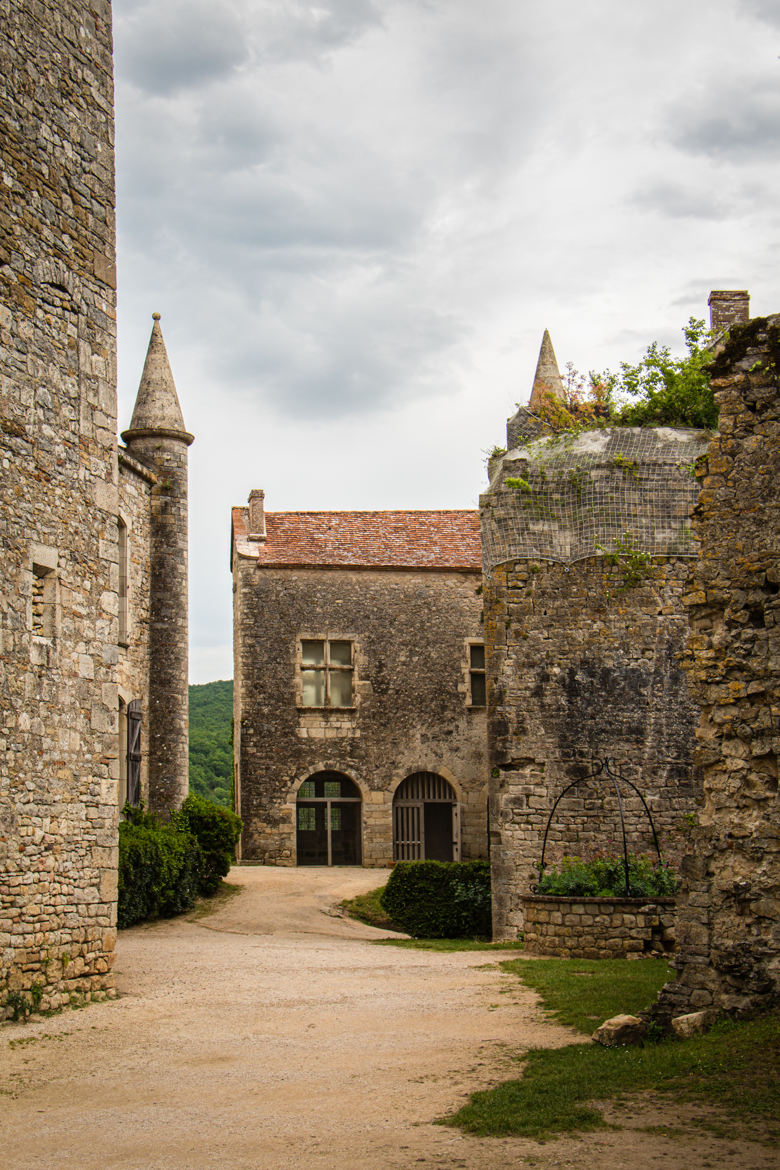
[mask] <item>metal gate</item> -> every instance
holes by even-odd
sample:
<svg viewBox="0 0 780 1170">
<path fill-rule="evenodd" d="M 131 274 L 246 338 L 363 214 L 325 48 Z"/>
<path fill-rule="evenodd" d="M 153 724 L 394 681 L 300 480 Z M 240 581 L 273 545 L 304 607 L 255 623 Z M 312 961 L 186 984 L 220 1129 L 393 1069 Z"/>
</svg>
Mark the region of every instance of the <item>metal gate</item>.
<svg viewBox="0 0 780 1170">
<path fill-rule="evenodd" d="M 455 792 L 448 782 L 438 774 L 427 772 L 418 772 L 407 777 L 396 790 L 393 802 L 393 821 L 394 831 L 393 854 L 396 861 L 432 859 L 445 861 L 460 860 L 460 812 Z"/>
</svg>

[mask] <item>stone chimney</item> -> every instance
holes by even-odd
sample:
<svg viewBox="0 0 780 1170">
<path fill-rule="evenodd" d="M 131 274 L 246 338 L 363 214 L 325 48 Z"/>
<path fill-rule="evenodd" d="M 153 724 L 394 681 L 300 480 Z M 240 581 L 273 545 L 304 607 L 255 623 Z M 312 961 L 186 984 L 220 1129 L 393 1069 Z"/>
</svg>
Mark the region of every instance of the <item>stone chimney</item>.
<svg viewBox="0 0 780 1170">
<path fill-rule="evenodd" d="M 710 311 L 710 328 L 713 333 L 720 334 L 727 332 L 733 325 L 746 323 L 750 320 L 749 305 L 749 292 L 745 290 L 717 290 L 710 293 L 708 300 Z"/>
<path fill-rule="evenodd" d="M 264 489 L 253 489 L 250 493 L 248 500 L 249 506 L 249 539 L 253 541 L 266 541 L 266 531 L 264 511 Z"/>
</svg>

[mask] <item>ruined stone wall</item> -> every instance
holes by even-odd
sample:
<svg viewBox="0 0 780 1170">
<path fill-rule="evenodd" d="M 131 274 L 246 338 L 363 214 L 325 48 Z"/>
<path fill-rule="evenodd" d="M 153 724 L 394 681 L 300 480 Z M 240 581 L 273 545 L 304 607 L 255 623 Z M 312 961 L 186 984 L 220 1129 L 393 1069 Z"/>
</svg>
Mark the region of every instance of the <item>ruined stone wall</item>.
<svg viewBox="0 0 780 1170">
<path fill-rule="evenodd" d="M 682 600 L 692 552 L 689 515 L 695 496 L 694 461 L 707 445 L 703 432 L 614 428 L 536 441 L 510 452 L 495 466 L 490 489 L 481 500 L 485 585 L 485 641 L 487 646 L 494 934 L 512 938 L 523 926 L 523 899 L 537 880 L 545 830 L 553 805 L 568 784 L 587 776 L 605 759 L 640 790 L 650 808 L 662 847 L 673 862 L 679 861 L 693 803 L 692 753 L 694 712 L 679 659 L 687 627 Z M 553 862 L 565 853 L 582 856 L 620 853 L 622 842 L 617 796 L 605 775 L 578 787 L 562 799 L 550 828 L 545 862 Z M 621 788 L 629 847 L 633 852 L 654 853 L 653 836 L 640 799 L 625 787 Z"/>
<path fill-rule="evenodd" d="M 150 613 L 149 609 L 151 566 L 151 491 L 156 477 L 120 448 L 119 457 L 119 515 L 126 525 L 128 550 L 127 615 L 125 639 L 120 636 L 118 650 L 118 674 L 119 696 L 126 706 L 133 700 L 140 700 L 142 709 L 141 752 L 141 797 L 145 805 L 149 804 L 148 761 L 150 653 Z M 127 743 L 120 738 L 119 752 L 126 752 Z"/>
<path fill-rule="evenodd" d="M 114 226 L 111 13 L 108 1 L 0 0 L 0 156 L 4 181 L 0 185 L 0 455 L 2 462 L 2 555 L 0 559 L 0 697 L 3 713 L 0 764 L 0 1004 L 12 996 L 42 995 L 41 1007 L 55 1007 L 72 996 L 88 996 L 111 986 L 116 890 L 117 685 L 116 680 L 117 585 Z"/>
<path fill-rule="evenodd" d="M 686 628 L 680 600 L 689 564 L 679 560 L 655 560 L 638 584 L 625 588 L 622 568 L 599 557 L 567 566 L 522 561 L 495 569 L 485 587 L 485 631 L 488 648 L 491 829 L 495 934 L 512 937 L 523 926 L 522 898 L 537 880 L 544 831 L 555 800 L 568 784 L 591 773 L 594 762 L 612 758 L 618 771 L 638 787 L 649 804 L 663 848 L 674 862 L 679 861 L 682 838 L 693 803 L 691 760 L 694 716 L 679 659 Z M 575 789 L 559 803 L 548 837 L 546 863 L 567 854 L 588 857 L 596 853 L 618 854 L 622 848 L 619 811 L 612 785 L 603 776 Z M 625 787 L 621 789 L 630 851 L 653 853 L 653 838 L 640 801 Z"/>
<path fill-rule="evenodd" d="M 454 788 L 461 804 L 462 858 L 486 856 L 486 708 L 468 706 L 468 641 L 481 639 L 480 574 L 449 572 L 257 568 L 256 559 L 234 555 L 235 736 L 238 806 L 244 822 L 242 858 L 273 864 L 296 864 L 295 796 L 301 783 L 314 772 L 331 769 L 345 774 L 359 786 L 362 797 L 362 864 L 382 866 L 392 861 L 392 798 L 397 785 L 410 774 L 425 770 L 443 776 Z M 353 710 L 301 707 L 299 638 L 343 638 L 353 642 L 355 667 L 355 704 Z"/>
<path fill-rule="evenodd" d="M 662 992 L 660 1014 L 673 1015 L 711 1005 L 741 1014 L 776 1000 L 780 991 L 780 818 L 778 814 L 778 752 L 780 748 L 780 383 L 780 315 L 736 326 L 717 356 L 711 373 L 720 410 L 719 430 L 699 471 L 700 492 L 693 522 L 702 547 L 687 598 L 691 629 L 687 666 L 691 691 L 700 711 L 697 754 L 703 778 L 702 799 L 684 868 L 685 883 L 679 898 L 677 980 Z"/>
</svg>

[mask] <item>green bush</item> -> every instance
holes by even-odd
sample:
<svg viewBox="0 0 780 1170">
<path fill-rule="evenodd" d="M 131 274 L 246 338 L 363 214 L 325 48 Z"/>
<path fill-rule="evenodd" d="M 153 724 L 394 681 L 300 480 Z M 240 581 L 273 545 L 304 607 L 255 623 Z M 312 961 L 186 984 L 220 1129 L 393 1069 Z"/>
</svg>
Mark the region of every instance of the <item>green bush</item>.
<svg viewBox="0 0 780 1170">
<path fill-rule="evenodd" d="M 537 891 L 541 894 L 557 896 L 587 896 L 616 897 L 625 896 L 625 871 L 622 857 L 596 857 L 588 861 L 575 856 L 564 856 L 559 865 L 546 868 L 539 881 Z M 630 897 L 664 897 L 673 896 L 679 887 L 679 880 L 665 860 L 655 864 L 645 855 L 629 855 L 629 883 Z"/>
<path fill-rule="evenodd" d="M 208 898 L 218 890 L 222 876 L 226 876 L 235 860 L 235 850 L 241 832 L 242 822 L 235 813 L 217 805 L 199 795 L 191 793 L 184 801 L 180 810 L 172 815 L 171 822 L 178 828 L 196 839 L 200 852 L 197 893 Z"/>
<path fill-rule="evenodd" d="M 145 920 L 176 915 L 192 907 L 198 892 L 199 873 L 202 867 L 201 852 L 197 840 L 174 824 L 160 822 L 157 817 L 139 808 L 126 807 L 119 828 L 118 903 L 118 927 L 124 928 Z"/>
<path fill-rule="evenodd" d="M 384 909 L 402 929 L 414 938 L 467 938 L 491 936 L 491 899 L 489 863 L 484 861 L 462 862 L 419 861 L 398 863 L 393 869 L 381 899 Z"/>
</svg>

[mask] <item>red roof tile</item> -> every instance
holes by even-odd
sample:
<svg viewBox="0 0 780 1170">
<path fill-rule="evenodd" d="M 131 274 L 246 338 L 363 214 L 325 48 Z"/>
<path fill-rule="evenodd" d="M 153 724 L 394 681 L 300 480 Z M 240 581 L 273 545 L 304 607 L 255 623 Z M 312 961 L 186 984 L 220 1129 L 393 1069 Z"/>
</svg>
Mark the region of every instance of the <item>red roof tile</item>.
<svg viewBox="0 0 780 1170">
<path fill-rule="evenodd" d="M 449 569 L 475 571 L 481 570 L 480 514 L 476 511 L 409 511 L 351 512 L 297 512 L 265 514 L 267 539 L 259 544 L 258 564 L 273 566 L 335 566 L 371 568 Z M 248 540 L 247 508 L 234 508 L 232 513 L 236 540 Z"/>
</svg>

